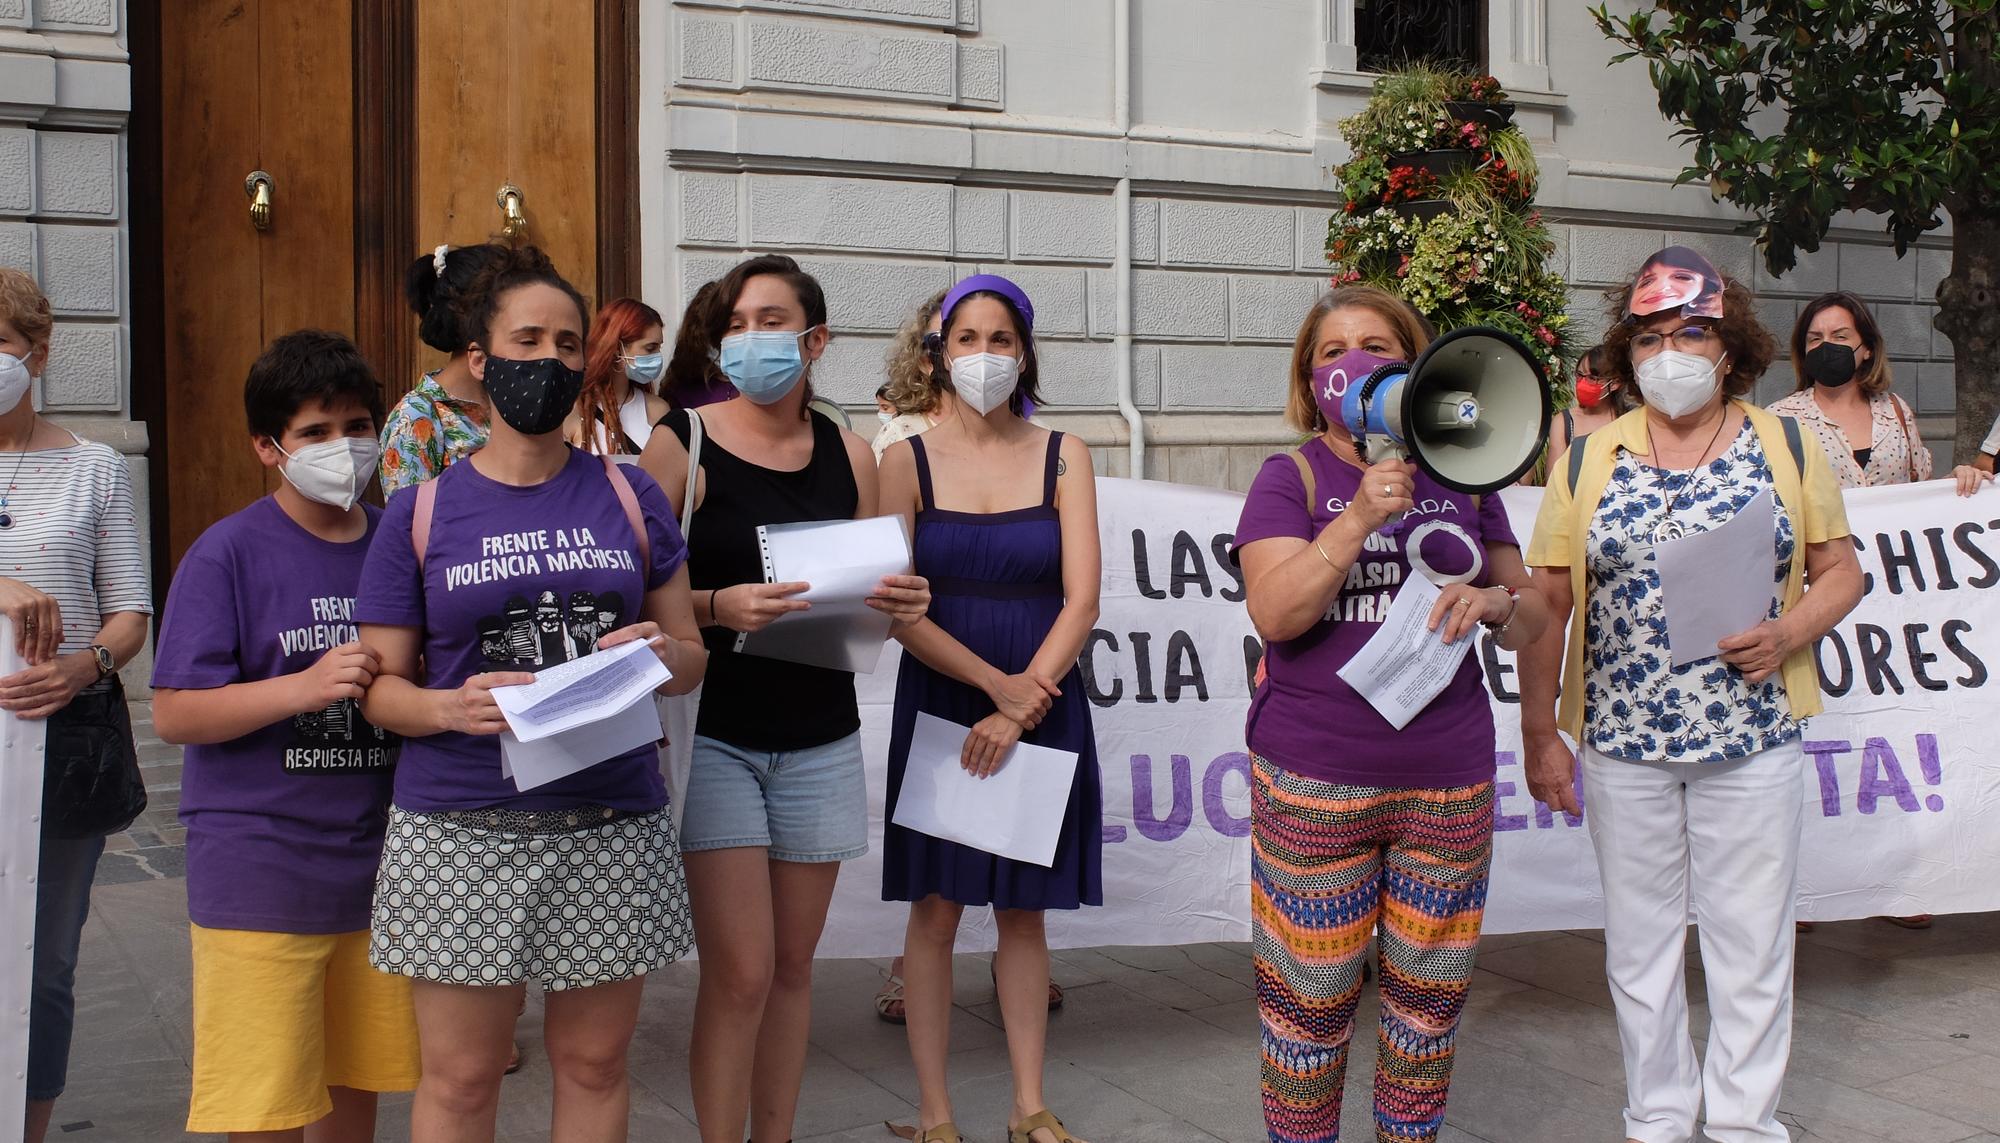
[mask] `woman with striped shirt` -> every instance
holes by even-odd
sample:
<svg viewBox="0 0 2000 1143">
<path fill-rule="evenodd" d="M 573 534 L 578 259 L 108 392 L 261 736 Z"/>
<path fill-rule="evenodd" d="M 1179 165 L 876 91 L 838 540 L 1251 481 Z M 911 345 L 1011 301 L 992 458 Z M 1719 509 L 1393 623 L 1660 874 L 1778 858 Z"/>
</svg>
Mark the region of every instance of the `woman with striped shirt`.
<svg viewBox="0 0 2000 1143">
<path fill-rule="evenodd" d="M 0 569 L 0 612 L 12 619 L 23 670 L 0 678 L 0 708 L 28 720 L 49 721 L 39 859 L 26 1094 L 28 1143 L 41 1143 L 65 1081 L 74 1015 L 73 980 L 94 871 L 107 833 L 123 828 L 144 802 L 107 806 L 79 794 L 77 783 L 96 773 L 105 753 L 131 765 L 131 728 L 116 670 L 143 648 L 152 606 L 125 462 L 113 449 L 77 436 L 37 415 L 27 393 L 48 362 L 52 317 L 48 301 L 34 281 L 19 270 L 0 268 Z"/>
</svg>

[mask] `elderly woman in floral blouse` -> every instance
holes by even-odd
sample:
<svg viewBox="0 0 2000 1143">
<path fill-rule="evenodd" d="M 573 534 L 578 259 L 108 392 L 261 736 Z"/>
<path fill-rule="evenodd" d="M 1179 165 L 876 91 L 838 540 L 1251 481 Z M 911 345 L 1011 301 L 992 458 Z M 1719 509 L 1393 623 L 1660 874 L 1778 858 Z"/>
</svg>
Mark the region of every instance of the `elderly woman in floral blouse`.
<svg viewBox="0 0 2000 1143">
<path fill-rule="evenodd" d="M 1742 285 L 1726 280 L 1722 290 L 1685 299 L 1626 290 L 1605 344 L 1613 365 L 1646 403 L 1578 443 L 1553 470 L 1527 558 L 1556 616 L 1573 615 L 1566 648 L 1556 626 L 1522 656 L 1522 713 L 1530 793 L 1551 807 L 1580 812 L 1573 784 L 1580 764 L 1557 730 L 1579 744 L 1590 831 L 1604 885 L 1607 962 L 1627 1079 L 1626 1137 L 1646 1143 L 1677 1143 L 1694 1138 L 1696 1115 L 1705 1099 L 1708 1134 L 1735 1143 L 1789 1138 L 1775 1115 L 1790 1048 L 1794 893 L 1805 778 L 1800 721 L 1821 708 L 1811 646 L 1860 600 L 1862 582 L 1839 492 L 1823 450 L 1793 422 L 1742 402 L 1776 350 Z M 1771 603 L 1762 620 L 1708 648 L 1671 647 L 1656 554 L 1670 545 L 1768 505 L 1772 529 Z M 1705 1075 L 1689 1038 L 1684 968 L 1690 902 L 1698 922 L 1711 1018 Z"/>
</svg>

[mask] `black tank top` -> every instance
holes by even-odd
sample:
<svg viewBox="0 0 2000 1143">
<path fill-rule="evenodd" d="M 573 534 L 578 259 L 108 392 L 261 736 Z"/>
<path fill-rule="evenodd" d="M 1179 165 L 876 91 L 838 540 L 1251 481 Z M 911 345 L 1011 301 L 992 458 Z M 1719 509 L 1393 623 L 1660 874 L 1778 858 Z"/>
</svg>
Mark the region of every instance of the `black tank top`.
<svg viewBox="0 0 2000 1143">
<path fill-rule="evenodd" d="M 706 477 L 705 495 L 690 521 L 690 587 L 703 591 L 765 581 L 757 534 L 758 525 L 853 518 L 858 505 L 858 490 L 840 429 L 824 416 L 812 413 L 813 452 L 805 468 L 789 472 L 766 468 L 738 458 L 705 434 L 699 464 Z M 750 750 L 789 751 L 825 745 L 857 731 L 859 723 L 852 673 L 735 653 L 736 631 L 713 625 L 702 632 L 710 655 L 697 720 L 697 734 Z M 676 409 L 660 421 L 685 447 L 689 439 L 688 412 Z"/>
</svg>

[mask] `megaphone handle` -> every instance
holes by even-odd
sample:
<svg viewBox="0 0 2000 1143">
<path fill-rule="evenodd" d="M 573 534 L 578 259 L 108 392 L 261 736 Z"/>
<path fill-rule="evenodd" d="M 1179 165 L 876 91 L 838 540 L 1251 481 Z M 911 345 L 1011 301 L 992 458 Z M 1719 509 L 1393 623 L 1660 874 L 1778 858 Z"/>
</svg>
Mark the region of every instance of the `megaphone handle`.
<svg viewBox="0 0 2000 1143">
<path fill-rule="evenodd" d="M 1409 456 L 1408 451 L 1394 438 L 1385 434 L 1371 434 L 1366 435 L 1363 457 L 1366 464 L 1371 466 L 1388 459 L 1398 459 L 1407 460 Z"/>
</svg>

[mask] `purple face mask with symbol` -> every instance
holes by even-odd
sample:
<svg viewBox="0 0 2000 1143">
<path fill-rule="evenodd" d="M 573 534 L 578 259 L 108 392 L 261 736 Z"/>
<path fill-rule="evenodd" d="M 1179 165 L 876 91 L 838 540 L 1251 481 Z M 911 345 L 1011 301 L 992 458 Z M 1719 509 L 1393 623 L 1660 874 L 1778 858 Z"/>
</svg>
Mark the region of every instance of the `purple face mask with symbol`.
<svg viewBox="0 0 2000 1143">
<path fill-rule="evenodd" d="M 1387 365 L 1402 364 L 1401 359 L 1379 356 L 1360 349 L 1350 349 L 1316 368 L 1312 373 L 1313 398 L 1329 424 L 1343 424 L 1342 401 L 1349 391 L 1360 384 L 1377 369 Z"/>
</svg>

